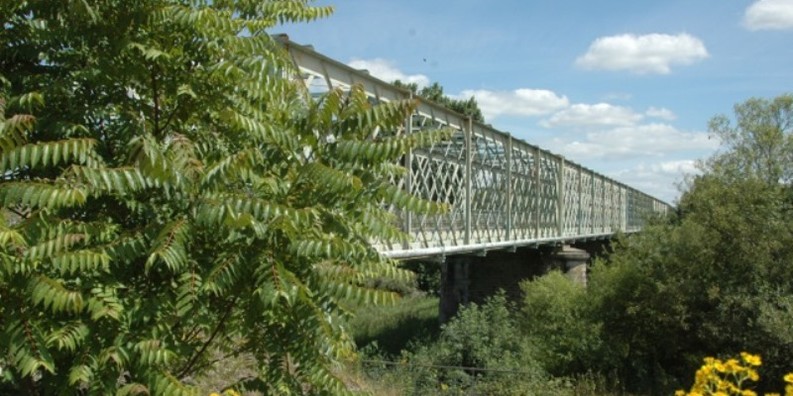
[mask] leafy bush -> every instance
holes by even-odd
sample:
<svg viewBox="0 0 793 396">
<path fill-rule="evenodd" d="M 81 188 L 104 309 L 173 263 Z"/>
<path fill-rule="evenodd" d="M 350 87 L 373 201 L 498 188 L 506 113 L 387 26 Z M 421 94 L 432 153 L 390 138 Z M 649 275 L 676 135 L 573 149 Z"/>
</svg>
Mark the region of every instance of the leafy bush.
<svg viewBox="0 0 793 396">
<path fill-rule="evenodd" d="M 681 205 L 683 217 L 673 221 L 656 223 L 619 244 L 607 263 L 601 262 L 592 269 L 589 294 L 597 316 L 603 323 L 604 342 L 608 347 L 607 362 L 603 362 L 603 370 L 618 370 L 623 381 L 633 389 L 654 389 L 660 392 L 668 391 L 686 377 L 702 357 L 751 349 L 767 356 L 767 369 L 773 378 L 780 376 L 788 359 L 793 353 L 789 323 L 793 317 L 789 301 L 793 291 L 789 263 L 793 258 L 793 231 L 789 226 L 793 220 L 788 209 L 783 186 L 769 185 L 757 180 L 730 181 L 707 177 L 698 180 Z"/>
<path fill-rule="evenodd" d="M 524 281 L 521 285 L 524 295 L 520 310 L 519 324 L 520 330 L 532 346 L 537 358 L 546 370 L 555 375 L 560 376 L 584 373 L 592 367 L 592 363 L 602 350 L 601 323 L 593 317 L 593 308 L 585 287 L 573 282 L 560 272 L 554 271 L 534 280 Z"/>
<path fill-rule="evenodd" d="M 409 261 L 401 263 L 399 267 L 413 271 L 416 275 L 417 289 L 432 296 L 440 296 L 441 280 L 441 266 L 437 263 L 417 261 Z"/>
<path fill-rule="evenodd" d="M 404 351 L 400 359 L 401 364 L 396 366 L 379 367 L 375 365 L 367 368 L 368 373 L 379 381 L 386 381 L 408 394 L 432 394 L 442 392 L 450 394 L 497 394 L 501 395 L 538 394 L 556 395 L 564 391 L 563 383 L 553 381 L 533 358 L 533 353 L 529 345 L 523 340 L 516 324 L 516 320 L 506 299 L 505 294 L 501 293 L 486 300 L 483 305 L 470 304 L 462 308 L 456 317 L 442 327 L 440 336 L 433 342 L 416 346 L 410 351 Z"/>
</svg>

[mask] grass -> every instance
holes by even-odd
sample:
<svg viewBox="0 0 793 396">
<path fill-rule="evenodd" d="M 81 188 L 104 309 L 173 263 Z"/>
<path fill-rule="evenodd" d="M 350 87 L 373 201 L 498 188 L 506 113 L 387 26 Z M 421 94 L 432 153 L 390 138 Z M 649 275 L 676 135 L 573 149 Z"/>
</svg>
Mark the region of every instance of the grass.
<svg viewBox="0 0 793 396">
<path fill-rule="evenodd" d="M 381 351 L 390 355 L 397 355 L 412 341 L 436 337 L 440 329 L 438 317 L 439 298 L 419 295 L 403 297 L 393 305 L 385 306 L 365 306 L 355 309 L 355 316 L 349 323 L 350 331 L 358 347 L 362 348 L 375 342 Z"/>
</svg>

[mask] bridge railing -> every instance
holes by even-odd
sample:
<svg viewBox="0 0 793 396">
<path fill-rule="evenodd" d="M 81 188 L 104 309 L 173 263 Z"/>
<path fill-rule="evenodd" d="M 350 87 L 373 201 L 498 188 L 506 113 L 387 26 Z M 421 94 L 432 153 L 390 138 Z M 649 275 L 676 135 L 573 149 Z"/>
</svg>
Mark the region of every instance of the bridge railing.
<svg viewBox="0 0 793 396">
<path fill-rule="evenodd" d="M 667 213 L 672 207 L 666 203 L 548 151 L 426 100 L 413 97 L 411 92 L 392 85 L 316 52 L 310 47 L 293 43 L 284 36 L 278 36 L 291 55 L 309 89 L 316 94 L 335 88 L 347 89 L 356 84 L 361 85 L 374 103 L 411 99 L 418 100 L 417 109 L 394 134 L 408 134 L 428 129 L 447 128 L 453 131 L 451 138 L 411 152 L 404 158 L 403 163 L 409 171 L 403 179 L 393 181 L 417 196 L 448 204 L 451 210 L 441 215 L 419 215 L 408 213 L 398 213 L 401 228 L 412 238 L 407 243 L 397 244 L 387 241 L 374 241 L 383 254 L 396 258 L 405 258 L 457 253 L 604 237 L 619 231 L 627 233 L 639 231 L 650 215 Z"/>
</svg>

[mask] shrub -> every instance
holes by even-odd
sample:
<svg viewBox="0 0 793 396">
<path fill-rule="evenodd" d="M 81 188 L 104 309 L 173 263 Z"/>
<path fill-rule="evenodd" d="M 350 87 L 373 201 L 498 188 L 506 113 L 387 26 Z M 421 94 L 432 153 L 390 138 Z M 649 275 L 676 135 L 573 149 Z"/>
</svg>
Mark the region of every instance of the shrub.
<svg viewBox="0 0 793 396">
<path fill-rule="evenodd" d="M 560 272 L 554 271 L 536 279 L 521 283 L 524 296 L 520 309 L 519 326 L 521 332 L 532 346 L 537 358 L 546 370 L 555 375 L 562 376 L 584 373 L 592 367 L 591 363 L 602 347 L 601 324 L 593 318 L 592 308 L 586 288 L 573 282 Z"/>
<path fill-rule="evenodd" d="M 483 305 L 472 304 L 462 307 L 457 316 L 443 326 L 439 338 L 433 342 L 415 346 L 412 351 L 404 351 L 400 358 L 402 364 L 392 367 L 370 367 L 368 372 L 379 379 L 392 382 L 395 386 L 405 390 L 405 394 L 432 394 L 443 392 L 450 394 L 543 394 L 556 395 L 563 391 L 562 383 L 553 381 L 533 358 L 534 353 L 519 332 L 511 307 L 503 292 L 487 299 Z"/>
</svg>

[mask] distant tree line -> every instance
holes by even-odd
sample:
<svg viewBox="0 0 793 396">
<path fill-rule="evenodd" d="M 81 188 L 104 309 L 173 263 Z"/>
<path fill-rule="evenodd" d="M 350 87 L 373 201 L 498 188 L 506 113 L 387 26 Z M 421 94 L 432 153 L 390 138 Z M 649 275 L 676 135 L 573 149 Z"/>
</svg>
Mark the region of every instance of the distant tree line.
<svg viewBox="0 0 793 396">
<path fill-rule="evenodd" d="M 432 83 L 431 85 L 420 88 L 417 83 L 404 83 L 397 79 L 393 84 L 398 87 L 410 90 L 414 94 L 435 103 L 443 106 L 464 115 L 472 118 L 476 121 L 484 123 L 485 120 L 476 100 L 473 96 L 467 99 L 454 99 L 444 94 L 443 87 L 437 82 Z"/>
</svg>

